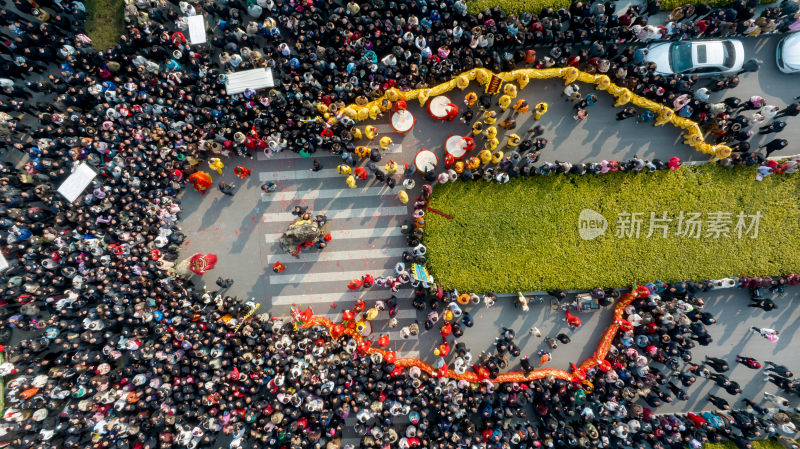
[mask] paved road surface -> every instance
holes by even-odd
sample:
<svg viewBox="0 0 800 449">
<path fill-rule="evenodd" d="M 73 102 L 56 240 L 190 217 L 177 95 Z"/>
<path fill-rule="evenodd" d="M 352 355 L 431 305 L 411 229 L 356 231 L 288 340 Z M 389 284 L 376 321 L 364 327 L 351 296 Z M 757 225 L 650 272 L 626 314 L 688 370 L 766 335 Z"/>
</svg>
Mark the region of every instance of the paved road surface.
<svg viewBox="0 0 800 449">
<path fill-rule="evenodd" d="M 405 243 L 397 228 L 407 217 L 406 208 L 396 198 L 400 183 L 393 191 L 372 181 L 360 183 L 358 189 L 346 189 L 344 178 L 334 172 L 339 157 L 319 155 L 324 170 L 318 173 L 309 172 L 311 161 L 288 152 L 267 160 L 261 155 L 253 160 L 238 161 L 254 172 L 231 199 L 214 189 L 204 196 L 190 190 L 183 198 L 182 228 L 188 237 L 184 251 L 187 256 L 199 251 L 219 254 L 218 266 L 201 280 L 213 288 L 218 275 L 236 280 L 229 293 L 244 298 L 255 298 L 276 315 L 287 313 L 292 304 L 312 307 L 315 313 L 336 317 L 359 296 L 369 301 L 390 297 L 389 290 L 375 288 L 367 292 L 351 293 L 345 287 L 350 279 L 370 271 L 374 276 L 391 274 Z M 558 81 L 532 82 L 521 94 L 532 104 L 542 101 L 550 103 L 550 110 L 540 121 L 550 142 L 542 160 L 593 161 L 638 157 L 667 159 L 675 154 L 685 160 L 705 160 L 704 156 L 681 144 L 677 129 L 637 125 L 632 120 L 616 122 L 610 98 L 600 92 L 598 104 L 591 108 L 588 120 L 577 124 L 571 117 L 571 107 L 559 96 L 563 85 Z M 695 349 L 695 361 L 707 354 L 732 358 L 738 353 L 781 361 L 800 372 L 800 359 L 790 345 L 800 314 L 792 305 L 798 290 L 792 289 L 780 302 L 781 310 L 767 314 L 745 306 L 748 298 L 740 291 L 724 290 L 704 295 L 708 309 L 719 316 L 720 324 L 710 327 L 716 342 L 710 347 Z M 565 330 L 561 314 L 550 311 L 547 304 L 532 306 L 532 311 L 524 315 L 507 303 L 488 309 L 481 307 L 470 310 L 477 324 L 465 333 L 464 340 L 476 355 L 488 348 L 503 325 L 517 329 L 524 353 L 535 354 L 543 341 L 525 334 L 532 324 L 549 336 Z M 773 65 L 777 37 L 745 40 L 748 57 L 755 56 L 766 62 L 757 74 L 745 74 L 739 87 L 715 97 L 762 95 L 771 103 L 782 107 L 800 92 L 800 75 L 781 74 Z M 410 164 L 419 148 L 429 148 L 441 156 L 444 139 L 451 133 L 465 135 L 470 131 L 463 123 L 433 123 L 413 101 L 409 108 L 418 120 L 415 129 L 402 137 L 392 132 L 386 116 L 376 124 L 382 135 L 390 135 L 400 147 L 383 158 Z M 296 204 L 308 205 L 310 211 L 327 213 L 333 240 L 325 251 L 309 250 L 296 259 L 281 253 L 275 240 L 294 217 L 289 212 Z M 375 333 L 390 332 L 393 347 L 400 355 L 418 356 L 430 362 L 439 332 L 422 332 L 419 339 L 399 339 L 399 327 L 423 319 L 410 305 L 410 289 L 400 291 L 400 326 L 387 330 L 385 315 L 375 322 Z M 601 332 L 609 322 L 608 310 L 582 314 L 584 326 L 572 334 L 572 343 L 555 351 L 550 366 L 562 368 L 591 354 Z M 759 398 L 764 385 L 757 373 L 738 366 L 731 376 L 742 384 L 748 397 Z M 704 394 L 718 389 L 700 380 L 693 388 L 689 404 L 675 404 L 663 410 L 695 409 L 707 405 Z M 778 155 L 800 153 L 800 121 L 790 119 L 790 125 L 782 135 L 792 143 Z M 774 327 L 785 332 L 776 345 L 747 332 L 751 325 Z M 276 182 L 280 189 L 271 195 L 261 194 L 260 183 L 269 180 Z M 238 181 L 231 173 L 234 163 L 229 161 L 223 177 L 214 180 Z M 278 259 L 288 267 L 282 274 L 274 274 L 270 267 Z M 529 115 L 516 131 L 522 133 L 534 123 Z M 464 92 L 453 91 L 450 98 L 461 106 Z"/>
</svg>

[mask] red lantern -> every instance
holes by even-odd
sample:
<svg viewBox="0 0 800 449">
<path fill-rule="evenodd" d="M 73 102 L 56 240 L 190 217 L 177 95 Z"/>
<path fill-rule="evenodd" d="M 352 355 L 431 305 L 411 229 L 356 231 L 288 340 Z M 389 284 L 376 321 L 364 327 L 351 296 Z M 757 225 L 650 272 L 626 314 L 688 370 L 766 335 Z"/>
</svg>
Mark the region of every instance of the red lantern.
<svg viewBox="0 0 800 449">
<path fill-rule="evenodd" d="M 353 321 L 355 317 L 355 312 L 352 310 L 345 310 L 343 313 L 343 320 L 346 321 Z"/>
<path fill-rule="evenodd" d="M 345 328 L 343 324 L 339 323 L 339 324 L 334 325 L 330 332 L 330 334 L 333 339 L 337 339 L 342 336 L 345 330 Z"/>
<path fill-rule="evenodd" d="M 396 360 L 396 356 L 395 352 L 391 351 L 389 351 L 385 353 L 384 357 L 384 361 L 389 364 L 393 364 Z M 397 369 L 398 368 L 394 369 L 397 370 Z"/>
<path fill-rule="evenodd" d="M 378 346 L 384 348 L 388 346 L 389 346 L 390 340 L 389 336 L 387 335 L 382 335 L 378 340 Z"/>
</svg>

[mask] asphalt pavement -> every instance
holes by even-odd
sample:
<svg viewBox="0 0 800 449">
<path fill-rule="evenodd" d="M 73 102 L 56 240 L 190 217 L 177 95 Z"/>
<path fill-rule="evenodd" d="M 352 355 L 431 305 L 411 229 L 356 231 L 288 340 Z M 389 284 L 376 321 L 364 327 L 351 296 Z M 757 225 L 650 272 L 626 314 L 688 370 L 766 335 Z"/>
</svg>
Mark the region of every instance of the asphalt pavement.
<svg viewBox="0 0 800 449">
<path fill-rule="evenodd" d="M 376 287 L 368 291 L 350 292 L 345 288 L 350 279 L 368 272 L 376 276 L 392 274 L 406 243 L 398 228 L 408 217 L 408 209 L 397 198 L 401 183 L 391 190 L 371 179 L 350 190 L 335 169 L 341 158 L 324 154 L 315 155 L 324 167 L 321 172 L 311 172 L 312 161 L 286 151 L 269 159 L 260 154 L 252 160 L 226 160 L 225 176 L 213 175 L 214 181 L 236 182 L 239 190 L 231 198 L 214 189 L 203 196 L 190 189 L 183 196 L 182 230 L 187 236 L 183 257 L 199 252 L 219 255 L 217 267 L 196 281 L 214 291 L 217 276 L 236 280 L 227 294 L 258 301 L 275 316 L 287 314 L 291 306 L 312 307 L 315 313 L 336 318 L 359 297 L 365 299 L 370 307 L 374 300 L 390 298 L 390 291 Z M 560 95 L 564 83 L 558 80 L 533 81 L 519 94 L 530 103 L 549 102 L 549 111 L 540 121 L 550 142 L 541 160 L 580 162 L 627 159 L 637 155 L 645 159 L 678 157 L 686 161 L 702 161 L 708 158 L 682 143 L 678 129 L 636 124 L 632 119 L 616 122 L 611 97 L 598 91 L 598 101 L 585 121 L 575 122 L 571 106 Z M 733 360 L 737 353 L 780 362 L 800 372 L 800 358 L 791 343 L 800 314 L 793 306 L 798 289 L 791 289 L 779 301 L 780 309 L 767 314 L 746 306 L 748 297 L 739 290 L 721 290 L 703 295 L 709 311 L 718 316 L 718 323 L 710 328 L 714 344 L 694 349 L 695 361 L 708 354 Z M 547 300 L 524 314 L 505 299 L 491 308 L 467 306 L 476 323 L 462 338 L 476 355 L 489 348 L 504 326 L 516 328 L 523 354 L 535 354 L 544 342 L 526 333 L 535 324 L 546 337 L 566 330 L 562 312 L 551 310 Z M 766 98 L 768 103 L 783 107 L 800 93 L 800 75 L 781 74 L 773 64 L 779 35 L 754 39 L 743 39 L 747 56 L 764 60 L 760 72 L 744 74 L 738 88 L 715 94 L 712 101 L 734 95 L 745 99 L 757 94 Z M 408 105 L 417 122 L 413 130 L 402 136 L 390 130 L 388 114 L 375 123 L 381 135 L 389 135 L 397 146 L 383 156 L 382 164 L 391 159 L 408 165 L 421 148 L 433 150 L 443 162 L 443 142 L 450 134 L 467 135 L 471 129 L 459 121 L 434 124 L 415 100 Z M 326 250 L 306 250 L 296 259 L 280 252 L 276 238 L 292 221 L 291 209 L 298 204 L 329 217 L 328 231 L 334 236 Z M 374 323 L 374 335 L 388 333 L 398 354 L 433 361 L 432 349 L 439 343 L 438 331 L 421 332 L 419 338 L 401 339 L 399 328 L 425 317 L 410 306 L 411 289 L 406 285 L 397 295 L 400 303 L 399 326 L 388 329 L 385 311 Z M 564 368 L 591 355 L 601 333 L 610 321 L 609 309 L 582 313 L 583 327 L 569 334 L 573 342 L 554 351 L 550 367 Z M 731 376 L 743 386 L 744 396 L 760 399 L 760 391 L 775 391 L 774 386 L 764 384 L 759 373 L 737 366 Z M 664 406 L 663 411 L 695 410 L 707 406 L 705 395 L 718 389 L 700 380 L 691 389 L 691 401 Z M 800 154 L 800 118 L 788 118 L 789 125 L 780 136 L 789 139 L 791 145 L 774 155 Z M 773 327 L 784 332 L 776 345 L 748 332 L 751 325 Z M 231 170 L 237 163 L 248 167 L 254 174 L 244 182 L 234 177 Z M 535 121 L 528 113 L 514 131 L 523 136 Z M 280 188 L 270 195 L 260 191 L 261 182 L 274 181 Z M 447 95 L 462 108 L 464 92 L 455 90 Z M 277 275 L 270 268 L 278 260 L 288 267 Z M 416 189 L 408 194 L 413 201 L 423 180 L 416 174 Z M 581 86 L 584 93 L 593 90 L 587 85 Z M 519 367 L 515 359 L 510 368 Z"/>
</svg>

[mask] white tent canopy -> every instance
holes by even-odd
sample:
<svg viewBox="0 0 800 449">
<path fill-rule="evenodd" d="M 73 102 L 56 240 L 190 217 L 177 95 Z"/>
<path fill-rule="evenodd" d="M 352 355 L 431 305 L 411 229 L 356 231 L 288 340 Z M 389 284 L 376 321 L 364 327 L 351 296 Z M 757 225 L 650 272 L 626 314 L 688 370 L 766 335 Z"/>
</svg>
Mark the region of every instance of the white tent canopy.
<svg viewBox="0 0 800 449">
<path fill-rule="evenodd" d="M 82 193 L 85 189 L 93 180 L 97 175 L 97 173 L 85 163 L 82 163 L 60 186 L 57 191 L 71 203 L 75 201 Z"/>
<path fill-rule="evenodd" d="M 269 68 L 259 68 L 250 70 L 242 71 L 226 75 L 226 90 L 228 95 L 232 95 L 240 93 L 248 89 L 258 90 L 264 88 L 270 88 L 274 86 L 274 82 L 271 69 Z"/>
<path fill-rule="evenodd" d="M 202 44 L 207 42 L 206 34 L 206 30 L 205 23 L 203 15 L 197 15 L 193 16 L 185 17 L 188 25 L 189 37 L 190 43 L 194 45 L 198 44 Z"/>
</svg>

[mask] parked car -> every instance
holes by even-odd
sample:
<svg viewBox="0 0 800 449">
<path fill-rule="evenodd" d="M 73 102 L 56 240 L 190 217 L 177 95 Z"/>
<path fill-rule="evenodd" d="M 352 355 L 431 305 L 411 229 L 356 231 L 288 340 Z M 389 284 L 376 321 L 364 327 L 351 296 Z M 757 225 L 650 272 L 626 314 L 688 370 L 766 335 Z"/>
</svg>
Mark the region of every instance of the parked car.
<svg viewBox="0 0 800 449">
<path fill-rule="evenodd" d="M 647 47 L 648 53 L 645 59 L 657 63 L 656 72 L 660 74 L 674 74 L 703 76 L 732 73 L 739 71 L 744 63 L 745 57 L 743 45 L 740 40 L 721 40 L 686 41 L 659 43 Z"/>
<path fill-rule="evenodd" d="M 800 72 L 800 32 L 789 35 L 783 38 L 778 44 L 776 54 L 777 65 L 780 70 L 785 73 L 795 73 Z"/>
</svg>

